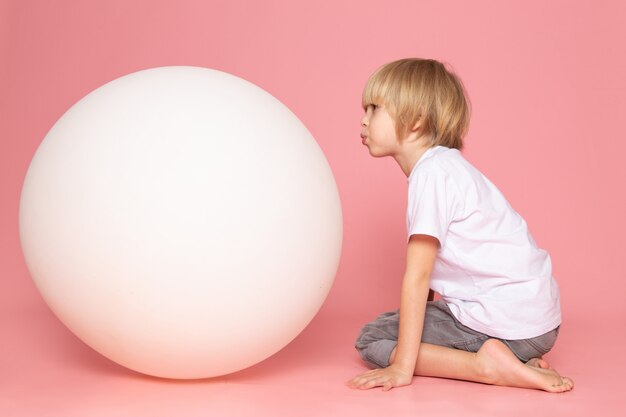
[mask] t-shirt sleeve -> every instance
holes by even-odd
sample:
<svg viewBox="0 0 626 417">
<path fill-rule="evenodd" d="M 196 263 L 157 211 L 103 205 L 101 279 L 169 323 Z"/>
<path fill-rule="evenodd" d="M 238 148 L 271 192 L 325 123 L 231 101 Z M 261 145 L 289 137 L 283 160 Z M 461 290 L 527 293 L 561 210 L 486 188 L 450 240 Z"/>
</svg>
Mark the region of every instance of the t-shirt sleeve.
<svg viewBox="0 0 626 417">
<path fill-rule="evenodd" d="M 423 170 L 423 172 L 416 172 L 414 177 L 409 181 L 409 189 L 407 213 L 407 224 L 408 238 L 415 234 L 423 234 L 432 236 L 438 239 L 442 247 L 444 246 L 449 227 L 454 217 L 454 212 L 458 198 L 454 186 L 444 172 L 440 172 L 436 170 Z"/>
</svg>

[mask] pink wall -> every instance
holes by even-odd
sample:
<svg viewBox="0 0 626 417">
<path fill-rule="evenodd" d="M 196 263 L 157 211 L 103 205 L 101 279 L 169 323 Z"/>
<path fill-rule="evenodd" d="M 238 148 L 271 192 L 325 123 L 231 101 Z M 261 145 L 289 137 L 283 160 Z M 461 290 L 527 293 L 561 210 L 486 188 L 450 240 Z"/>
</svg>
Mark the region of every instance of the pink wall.
<svg viewBox="0 0 626 417">
<path fill-rule="evenodd" d="M 343 201 L 345 228 L 344 251 L 339 273 L 323 314 L 371 314 L 396 306 L 403 264 L 405 239 L 404 222 L 406 179 L 392 160 L 372 160 L 359 141 L 360 91 L 368 75 L 382 63 L 405 56 L 431 57 L 449 62 L 464 81 L 474 107 L 465 156 L 490 177 L 527 221 L 538 243 L 552 254 L 555 275 L 561 284 L 565 320 L 572 316 L 616 314 L 626 318 L 626 305 L 621 301 L 626 290 L 626 273 L 623 260 L 626 204 L 623 124 L 626 108 L 626 3 L 619 1 L 368 1 L 187 1 L 179 0 L 35 1 L 5 0 L 0 3 L 0 310 L 47 310 L 28 277 L 19 246 L 17 215 L 21 185 L 32 155 L 50 127 L 75 102 L 96 87 L 119 76 L 145 68 L 168 65 L 198 65 L 226 71 L 256 83 L 290 107 L 313 133 L 333 168 Z"/>
</svg>

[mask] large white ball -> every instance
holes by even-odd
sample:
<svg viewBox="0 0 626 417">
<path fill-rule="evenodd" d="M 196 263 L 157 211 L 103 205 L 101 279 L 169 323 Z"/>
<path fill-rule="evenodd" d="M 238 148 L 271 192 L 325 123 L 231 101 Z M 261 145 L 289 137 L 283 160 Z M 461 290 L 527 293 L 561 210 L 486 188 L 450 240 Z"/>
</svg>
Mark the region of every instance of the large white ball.
<svg viewBox="0 0 626 417">
<path fill-rule="evenodd" d="M 54 125 L 38 149 L 27 172 L 20 202 L 20 235 L 27 266 L 41 294 L 58 318 L 85 343 L 115 362 L 145 374 L 173 378 L 201 378 L 227 374 L 250 366 L 277 352 L 299 334 L 317 313 L 332 285 L 341 254 L 342 220 L 339 196 L 330 167 L 316 142 L 296 116 L 267 92 L 240 78 L 218 71 L 194 67 L 161 67 L 129 74 L 96 89 L 70 108 Z"/>
</svg>

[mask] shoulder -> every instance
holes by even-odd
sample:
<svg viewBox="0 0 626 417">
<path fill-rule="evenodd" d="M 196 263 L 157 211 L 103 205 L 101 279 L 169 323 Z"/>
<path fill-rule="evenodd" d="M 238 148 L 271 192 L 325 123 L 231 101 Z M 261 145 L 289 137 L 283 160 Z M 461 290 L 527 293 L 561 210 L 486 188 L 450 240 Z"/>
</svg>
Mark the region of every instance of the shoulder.
<svg viewBox="0 0 626 417">
<path fill-rule="evenodd" d="M 443 172 L 450 176 L 458 175 L 465 167 L 468 163 L 458 149 L 452 149 L 444 147 L 441 147 L 435 151 L 430 159 L 424 162 L 429 163 L 431 170 L 438 170 Z"/>
<path fill-rule="evenodd" d="M 431 154 L 429 158 L 422 161 L 412 174 L 408 186 L 408 201 L 410 205 L 422 200 L 439 201 L 441 206 L 445 205 L 458 214 L 464 211 L 468 200 L 475 200 L 470 196 L 476 194 L 475 180 L 468 163 L 457 149 L 452 149 L 441 147 L 436 152 Z"/>
<path fill-rule="evenodd" d="M 427 158 L 420 161 L 411 174 L 409 178 L 409 185 L 416 185 L 428 181 L 436 180 L 439 181 L 450 181 L 456 183 L 461 182 L 467 176 L 466 161 L 458 150 L 439 146 L 430 153 Z"/>
</svg>

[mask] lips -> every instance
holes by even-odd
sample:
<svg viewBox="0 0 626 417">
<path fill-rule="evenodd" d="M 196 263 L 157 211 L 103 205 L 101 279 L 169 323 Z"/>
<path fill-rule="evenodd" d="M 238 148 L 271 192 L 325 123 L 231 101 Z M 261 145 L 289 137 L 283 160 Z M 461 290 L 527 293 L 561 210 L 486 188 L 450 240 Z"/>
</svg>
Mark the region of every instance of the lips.
<svg viewBox="0 0 626 417">
<path fill-rule="evenodd" d="M 362 144 L 365 144 L 367 138 L 368 137 L 363 134 L 360 135 L 360 136 L 362 139 Z"/>
</svg>

